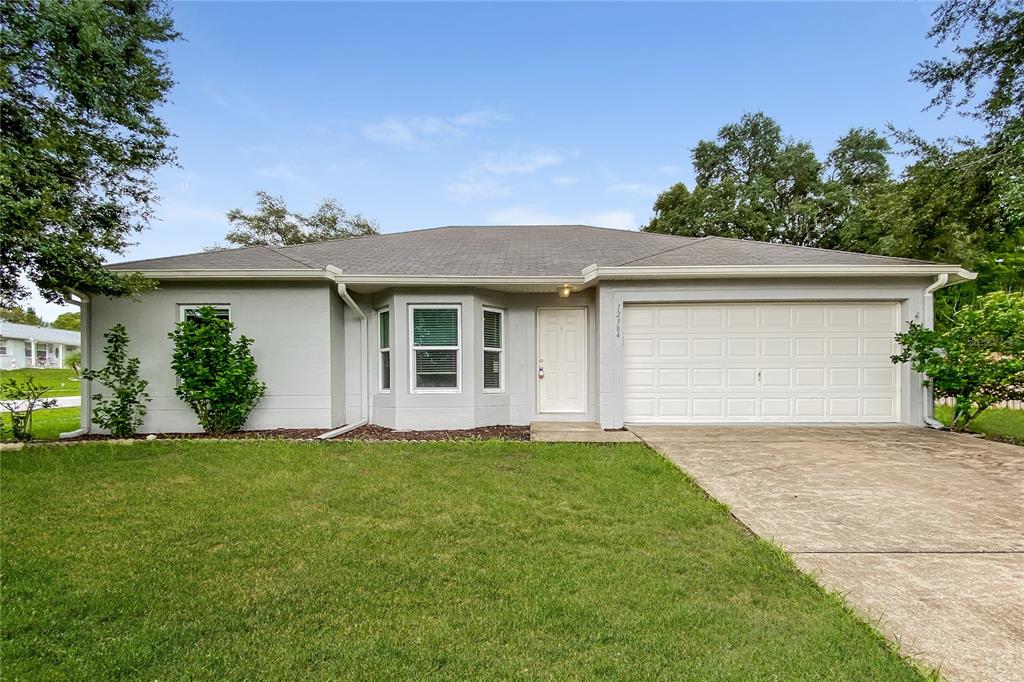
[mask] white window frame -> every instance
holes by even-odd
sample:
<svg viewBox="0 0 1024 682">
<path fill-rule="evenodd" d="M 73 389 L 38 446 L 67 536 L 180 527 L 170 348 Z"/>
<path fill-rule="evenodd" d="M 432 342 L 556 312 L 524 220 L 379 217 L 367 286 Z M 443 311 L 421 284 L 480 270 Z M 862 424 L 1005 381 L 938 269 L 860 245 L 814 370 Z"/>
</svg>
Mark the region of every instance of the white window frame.
<svg viewBox="0 0 1024 682">
<path fill-rule="evenodd" d="M 223 309 L 227 311 L 228 315 L 228 322 L 232 321 L 231 304 L 215 303 L 190 303 L 188 304 L 178 304 L 179 313 L 178 317 L 180 322 L 184 322 L 186 319 L 186 311 L 191 310 L 197 310 L 203 307 L 209 307 L 217 309 Z"/>
<path fill-rule="evenodd" d="M 378 351 L 377 361 L 378 363 L 378 392 L 385 394 L 391 393 L 392 376 L 393 372 L 389 372 L 388 381 L 388 388 L 384 388 L 384 368 L 381 359 L 383 353 L 387 352 L 389 356 L 389 371 L 393 365 L 392 345 L 391 342 L 392 335 L 391 328 L 390 307 L 384 307 L 377 310 L 377 329 Z M 388 313 L 388 347 L 380 347 L 380 339 L 381 317 L 382 313 Z"/>
<path fill-rule="evenodd" d="M 416 394 L 447 393 L 462 393 L 462 323 L 461 304 L 454 303 L 452 304 L 409 304 L 408 310 L 409 379 L 410 392 Z M 419 309 L 455 309 L 457 323 L 456 346 L 415 346 L 414 312 Z M 456 387 L 428 387 L 420 388 L 416 386 L 416 350 L 456 350 Z"/>
<path fill-rule="evenodd" d="M 8 354 L 8 339 L 4 338 L 0 338 L 0 356 L 6 357 Z"/>
<path fill-rule="evenodd" d="M 487 352 L 497 352 L 499 356 L 499 388 L 487 388 L 483 386 L 484 379 L 486 372 L 482 370 L 481 377 L 481 386 L 484 393 L 504 393 L 506 385 L 505 368 L 505 350 L 506 310 L 490 306 L 483 306 L 481 320 L 481 354 L 482 362 L 486 363 Z M 500 348 L 487 348 L 486 343 L 485 324 L 483 312 L 492 312 L 500 315 Z"/>
</svg>

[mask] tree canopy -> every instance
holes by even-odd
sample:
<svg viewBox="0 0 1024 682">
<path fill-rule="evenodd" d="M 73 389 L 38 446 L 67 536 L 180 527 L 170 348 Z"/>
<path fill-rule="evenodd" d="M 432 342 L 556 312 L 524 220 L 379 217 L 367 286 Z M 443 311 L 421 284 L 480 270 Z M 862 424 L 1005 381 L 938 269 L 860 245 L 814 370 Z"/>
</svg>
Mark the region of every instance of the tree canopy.
<svg viewBox="0 0 1024 682">
<path fill-rule="evenodd" d="M 67 312 L 59 314 L 50 326 L 54 328 L 75 331 L 79 331 L 81 323 L 81 313 L 77 311 L 75 312 Z"/>
<path fill-rule="evenodd" d="M 857 233 L 864 227 L 863 204 L 874 191 L 889 180 L 889 142 L 876 131 L 855 127 L 840 139 L 824 161 L 819 160 L 808 143 L 785 137 L 777 121 L 760 112 L 743 116 L 739 122 L 722 126 L 714 140 L 701 140 L 692 151 L 695 181 L 692 191 L 680 182 L 660 195 L 654 205 L 655 214 L 645 230 L 688 236 L 723 236 L 806 246 L 833 245 L 842 231 Z"/>
<path fill-rule="evenodd" d="M 15 323 L 42 327 L 46 325 L 42 318 L 41 318 L 32 307 L 22 308 L 18 306 L 0 308 L 0 319 Z"/>
<path fill-rule="evenodd" d="M 167 143 L 169 132 L 158 112 L 173 83 L 162 45 L 178 38 L 167 6 L 159 0 L 83 1 L 8 0 L 0 17 L 0 118 L 0 236 L 0 299 L 13 302 L 27 295 L 24 278 L 36 285 L 47 300 L 61 302 L 69 288 L 107 295 L 124 295 L 145 286 L 142 277 L 117 275 L 102 268 L 104 254 L 125 252 L 132 234 L 146 227 L 155 198 L 152 172 L 175 157 Z"/>
<path fill-rule="evenodd" d="M 289 210 L 283 198 L 263 191 L 256 191 L 257 207 L 255 212 L 249 213 L 237 208 L 228 212 L 227 217 L 233 228 L 225 237 L 226 241 L 235 246 L 282 246 L 369 235 L 378 234 L 377 223 L 359 214 L 350 213 L 334 198 L 324 199 L 312 214 L 303 214 Z"/>
<path fill-rule="evenodd" d="M 933 12 L 933 25 L 927 37 L 936 39 L 937 44 L 955 43 L 968 36 L 971 42 L 955 44 L 953 56 L 921 62 L 912 72 L 912 78 L 933 91 L 932 107 L 942 107 L 944 112 L 952 109 L 985 120 L 992 129 L 1000 129 L 1010 120 L 1024 117 L 1024 6 L 1017 0 L 945 0 Z M 978 91 L 987 85 L 989 89 L 983 95 Z"/>
</svg>

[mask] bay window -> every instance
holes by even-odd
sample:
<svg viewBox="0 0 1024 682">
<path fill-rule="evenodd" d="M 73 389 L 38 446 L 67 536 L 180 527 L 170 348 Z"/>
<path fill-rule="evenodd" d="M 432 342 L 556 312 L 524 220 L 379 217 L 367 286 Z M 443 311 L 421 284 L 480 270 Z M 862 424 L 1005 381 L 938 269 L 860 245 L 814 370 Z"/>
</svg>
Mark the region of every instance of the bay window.
<svg viewBox="0 0 1024 682">
<path fill-rule="evenodd" d="M 483 313 L 483 388 L 485 392 L 501 392 L 504 388 L 504 313 L 500 310 L 484 308 Z"/>
<path fill-rule="evenodd" d="M 412 305 L 410 309 L 410 342 L 411 388 L 413 392 L 458 392 L 460 388 L 461 348 L 461 308 L 457 305 Z"/>
<path fill-rule="evenodd" d="M 379 344 L 379 387 L 381 392 L 389 392 L 391 387 L 390 321 L 390 311 L 387 309 L 378 310 Z"/>
</svg>

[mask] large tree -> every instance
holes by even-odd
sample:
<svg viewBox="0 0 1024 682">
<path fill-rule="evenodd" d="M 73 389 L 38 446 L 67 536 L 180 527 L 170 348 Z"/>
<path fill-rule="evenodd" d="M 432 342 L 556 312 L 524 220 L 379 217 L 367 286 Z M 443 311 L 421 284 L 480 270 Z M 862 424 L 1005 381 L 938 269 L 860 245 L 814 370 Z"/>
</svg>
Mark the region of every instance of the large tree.
<svg viewBox="0 0 1024 682">
<path fill-rule="evenodd" d="M 928 35 L 940 45 L 954 43 L 953 54 L 940 59 L 922 61 L 912 73 L 912 77 L 933 91 L 932 106 L 948 110 L 955 109 L 964 114 L 982 119 L 994 130 L 1002 129 L 1009 120 L 1024 118 L 1024 7 L 1019 0 L 945 0 L 933 12 L 933 25 Z"/>
<path fill-rule="evenodd" d="M 282 246 L 369 235 L 378 234 L 377 223 L 361 215 L 349 213 L 337 200 L 329 198 L 323 201 L 312 214 L 303 214 L 289 210 L 283 198 L 273 196 L 263 191 L 256 191 L 257 207 L 255 212 L 248 213 L 240 209 L 232 209 L 226 215 L 233 228 L 225 237 L 227 242 L 236 246 L 252 246 L 257 245 Z"/>
<path fill-rule="evenodd" d="M 47 300 L 60 302 L 70 288 L 108 295 L 124 295 L 143 285 L 141 277 L 120 277 L 101 268 L 105 253 L 123 253 L 131 235 L 146 226 L 155 199 L 151 172 L 174 158 L 167 144 L 169 133 L 158 113 L 173 83 L 162 46 L 177 38 L 167 6 L 157 0 L 7 0 L 0 15 L 0 189 L 0 299 L 10 302 L 26 296 L 25 279 L 35 284 Z"/>
<path fill-rule="evenodd" d="M 81 326 L 81 314 L 79 311 L 62 313 L 49 325 L 54 328 L 75 331 L 79 331 Z"/>
<path fill-rule="evenodd" d="M 42 327 L 45 323 L 32 307 L 24 308 L 17 306 L 11 307 L 0 307 L 0 320 L 5 320 L 14 323 L 24 324 Z"/>
<path fill-rule="evenodd" d="M 889 181 L 888 142 L 875 131 L 855 128 L 838 140 L 825 162 L 820 161 L 808 143 L 785 138 L 778 123 L 764 113 L 745 114 L 739 122 L 722 126 L 714 140 L 701 140 L 692 152 L 696 183 L 692 190 L 679 182 L 658 197 L 654 206 L 655 215 L 645 230 L 688 236 L 722 236 L 807 246 L 816 246 L 836 241 L 832 233 L 848 228 L 846 223 L 866 220 L 857 214 L 868 197 Z"/>
</svg>

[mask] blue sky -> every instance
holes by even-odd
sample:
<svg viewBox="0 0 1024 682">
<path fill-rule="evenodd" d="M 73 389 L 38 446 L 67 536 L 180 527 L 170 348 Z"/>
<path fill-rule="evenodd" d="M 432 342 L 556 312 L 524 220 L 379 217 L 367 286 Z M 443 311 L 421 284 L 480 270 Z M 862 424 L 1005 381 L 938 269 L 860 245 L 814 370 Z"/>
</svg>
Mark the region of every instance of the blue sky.
<svg viewBox="0 0 1024 682">
<path fill-rule="evenodd" d="M 376 219 L 385 233 L 440 225 L 579 222 L 634 229 L 648 221 L 655 194 L 675 182 L 692 180 L 689 149 L 744 113 L 762 110 L 777 118 L 786 134 L 809 141 L 823 157 L 835 139 L 854 126 L 882 127 L 888 122 L 932 136 L 973 130 L 965 120 L 922 111 L 929 97 L 920 85 L 908 82 L 909 70 L 919 60 L 937 53 L 926 35 L 933 3 L 594 3 L 188 3 L 173 4 L 175 22 L 185 39 L 168 49 L 176 84 L 164 117 L 175 135 L 180 167 L 160 171 L 158 219 L 126 257 L 140 258 L 195 251 L 224 239 L 227 209 L 253 207 L 257 188 L 284 196 L 294 210 L 312 210 L 321 198 L 335 196 L 348 208 Z M 35 304 L 50 319 L 56 307 Z"/>
</svg>

